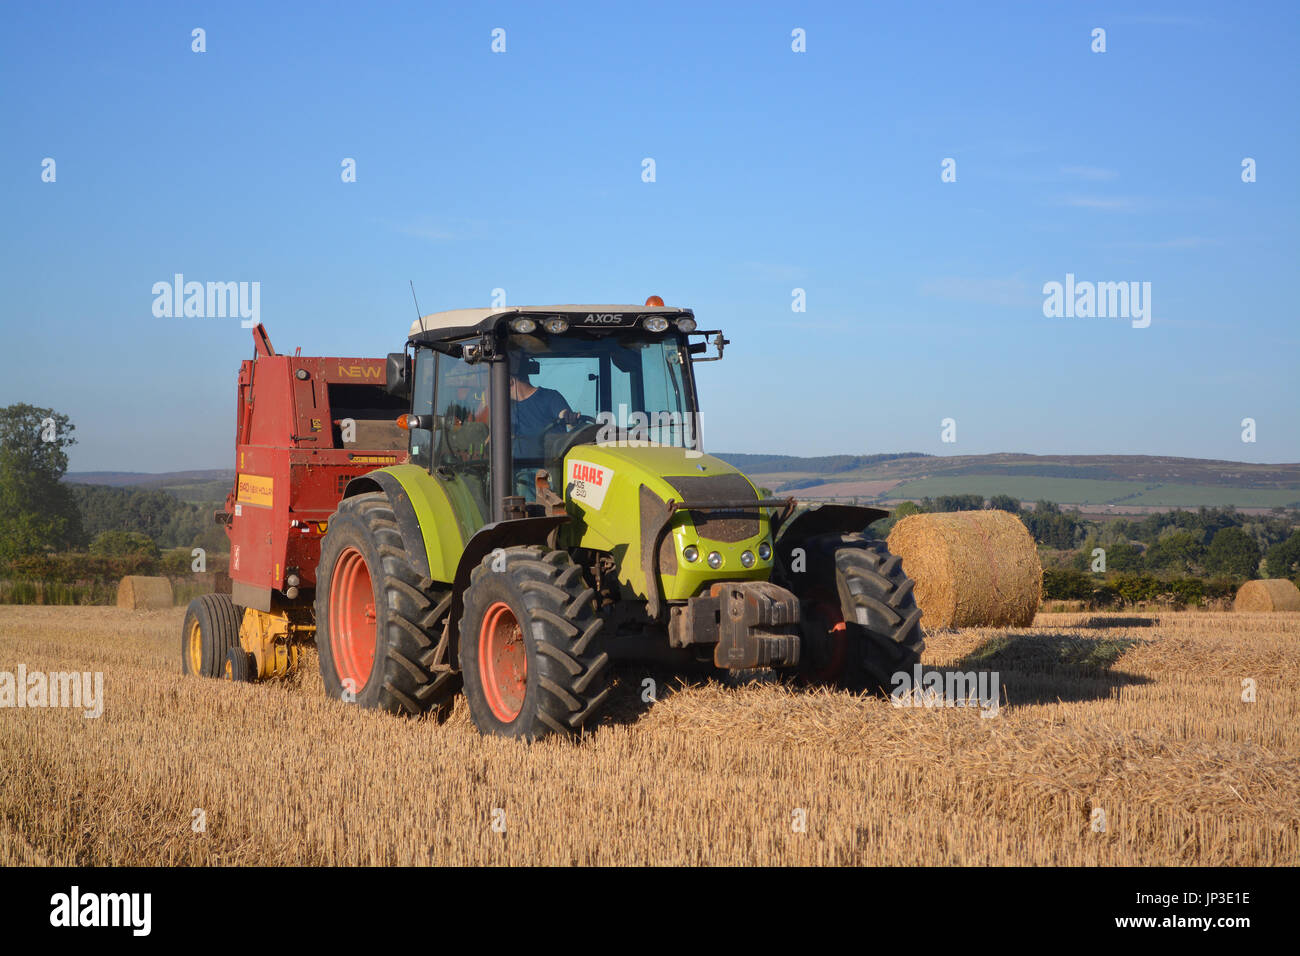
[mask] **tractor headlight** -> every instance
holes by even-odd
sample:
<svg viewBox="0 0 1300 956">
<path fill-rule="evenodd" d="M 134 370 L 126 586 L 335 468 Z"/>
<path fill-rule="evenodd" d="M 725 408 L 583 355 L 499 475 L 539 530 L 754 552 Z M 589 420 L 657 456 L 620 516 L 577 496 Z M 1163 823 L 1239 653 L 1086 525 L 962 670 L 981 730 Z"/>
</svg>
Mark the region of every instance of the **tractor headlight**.
<svg viewBox="0 0 1300 956">
<path fill-rule="evenodd" d="M 549 318 L 544 323 L 544 327 L 548 333 L 559 334 L 565 332 L 570 326 L 566 320 L 559 318 Z"/>
<path fill-rule="evenodd" d="M 696 562 L 699 558 L 699 551 L 697 546 L 693 545 L 687 545 L 683 550 L 683 556 L 686 561 L 692 563 Z"/>
<path fill-rule="evenodd" d="M 748 550 L 744 550 L 741 555 L 740 560 L 743 567 L 748 568 L 754 567 L 755 559 L 754 554 Z"/>
<path fill-rule="evenodd" d="M 723 563 L 723 559 L 720 553 L 716 551 L 711 551 L 707 557 L 707 563 L 710 568 L 716 570 L 720 568 Z"/>
<path fill-rule="evenodd" d="M 758 556 L 761 560 L 766 561 L 771 557 L 771 548 L 768 542 L 764 541 L 758 547 Z"/>
<path fill-rule="evenodd" d="M 511 321 L 510 326 L 513 331 L 518 333 L 525 334 L 533 332 L 536 328 L 536 323 L 533 319 L 525 317 L 520 317 Z"/>
<path fill-rule="evenodd" d="M 690 333 L 695 331 L 697 324 L 693 318 L 687 317 L 676 319 L 676 325 L 679 330 L 684 333 Z"/>
<path fill-rule="evenodd" d="M 645 319 L 643 323 L 644 328 L 648 331 L 656 333 L 665 331 L 669 324 L 667 319 L 661 316 L 652 316 Z"/>
</svg>

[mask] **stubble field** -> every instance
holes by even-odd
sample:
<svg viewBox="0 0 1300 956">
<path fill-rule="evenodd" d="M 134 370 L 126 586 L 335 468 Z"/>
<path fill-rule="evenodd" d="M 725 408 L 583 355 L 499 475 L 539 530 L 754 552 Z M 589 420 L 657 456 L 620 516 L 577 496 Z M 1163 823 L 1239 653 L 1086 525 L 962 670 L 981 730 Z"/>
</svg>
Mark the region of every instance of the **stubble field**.
<svg viewBox="0 0 1300 956">
<path fill-rule="evenodd" d="M 793 690 L 774 684 L 678 683 L 663 675 L 626 667 L 611 716 L 583 742 L 547 741 L 529 747 L 477 736 L 461 704 L 446 723 L 404 720 L 325 699 L 314 671 L 296 683 L 245 686 L 180 676 L 178 635 L 183 609 L 136 613 L 112 608 L 0 607 L 0 671 L 103 671 L 105 710 L 96 720 L 69 709 L 0 708 L 0 865 L 635 864 L 1295 865 L 1300 853 L 1300 614 L 1160 613 L 1158 621 L 1082 614 L 1040 614 L 1032 629 L 962 631 L 928 637 L 927 668 L 997 671 L 1004 704 L 994 718 L 972 708 L 896 708 L 885 698 Z M 658 703 L 641 703 L 644 677 L 656 679 Z"/>
</svg>

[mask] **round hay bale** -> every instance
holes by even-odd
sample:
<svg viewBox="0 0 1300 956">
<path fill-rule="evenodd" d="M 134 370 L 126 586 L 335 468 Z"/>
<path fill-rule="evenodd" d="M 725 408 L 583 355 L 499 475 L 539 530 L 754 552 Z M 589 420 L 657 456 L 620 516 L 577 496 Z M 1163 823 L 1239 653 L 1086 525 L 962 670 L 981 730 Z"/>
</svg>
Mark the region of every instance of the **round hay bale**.
<svg viewBox="0 0 1300 956">
<path fill-rule="evenodd" d="M 894 527 L 888 538 L 889 551 L 902 558 L 903 568 L 915 582 L 916 602 L 923 612 L 922 623 L 926 628 L 982 626 L 1030 626 L 1041 601 L 1042 570 L 1033 538 L 1019 518 L 1000 510 L 908 515 Z"/>
<path fill-rule="evenodd" d="M 117 607 L 133 609 L 155 609 L 172 607 L 174 603 L 174 594 L 170 580 L 165 577 L 135 576 L 124 576 L 118 586 Z"/>
<path fill-rule="evenodd" d="M 1246 581 L 1238 590 L 1234 599 L 1233 610 L 1239 612 L 1300 611 L 1300 591 L 1294 583 L 1287 579 L 1263 579 Z"/>
</svg>

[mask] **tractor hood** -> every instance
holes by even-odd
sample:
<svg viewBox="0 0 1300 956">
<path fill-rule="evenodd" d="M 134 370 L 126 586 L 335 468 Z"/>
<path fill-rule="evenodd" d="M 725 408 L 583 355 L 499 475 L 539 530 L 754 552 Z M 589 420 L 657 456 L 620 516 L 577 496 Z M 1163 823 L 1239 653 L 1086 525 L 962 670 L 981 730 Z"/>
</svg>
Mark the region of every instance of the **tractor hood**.
<svg viewBox="0 0 1300 956">
<path fill-rule="evenodd" d="M 574 517 L 572 545 L 610 552 L 619 563 L 618 578 L 636 594 L 646 596 L 647 575 L 658 572 L 666 599 L 691 597 L 714 580 L 767 580 L 772 562 L 754 559 L 758 543 L 771 540 L 768 514 L 756 508 L 713 511 L 676 510 L 655 557 L 652 542 L 663 522 L 666 502 L 703 505 L 719 503 L 738 504 L 757 503 L 759 496 L 753 484 L 739 470 L 713 456 L 669 446 L 634 447 L 624 442 L 577 446 L 566 454 L 562 490 L 568 512 Z M 705 557 L 716 551 L 722 564 L 710 568 Z M 694 546 L 696 560 L 686 561 L 685 548 Z"/>
<path fill-rule="evenodd" d="M 734 493 L 755 494 L 753 486 L 737 469 L 716 457 L 672 446 L 652 445 L 645 447 L 629 447 L 626 442 L 576 446 L 567 453 L 563 484 L 567 499 L 575 482 L 595 483 L 595 488 L 576 487 L 576 500 L 589 507 L 593 506 L 589 490 L 599 491 L 602 485 L 608 488 L 608 481 L 627 481 L 645 485 L 663 499 L 685 500 L 684 494 L 673 484 L 681 479 L 724 478 L 722 483 L 710 482 L 706 484 L 725 484 Z M 595 465 L 596 471 L 574 465 Z M 606 482 L 603 470 L 613 471 Z"/>
</svg>

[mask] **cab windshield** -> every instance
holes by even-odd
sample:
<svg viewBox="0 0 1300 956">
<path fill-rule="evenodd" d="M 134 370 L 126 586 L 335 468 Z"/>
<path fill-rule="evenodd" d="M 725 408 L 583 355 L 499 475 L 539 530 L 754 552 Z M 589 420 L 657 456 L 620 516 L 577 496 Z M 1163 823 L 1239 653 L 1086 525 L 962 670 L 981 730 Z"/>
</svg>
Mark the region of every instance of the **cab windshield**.
<svg viewBox="0 0 1300 956">
<path fill-rule="evenodd" d="M 677 335 L 599 335 L 575 331 L 558 335 L 514 334 L 509 337 L 512 409 L 512 449 L 516 467 L 549 467 L 571 441 L 624 441 L 637 444 L 657 444 L 696 449 L 699 443 L 686 366 L 689 360 L 684 342 Z"/>
</svg>

